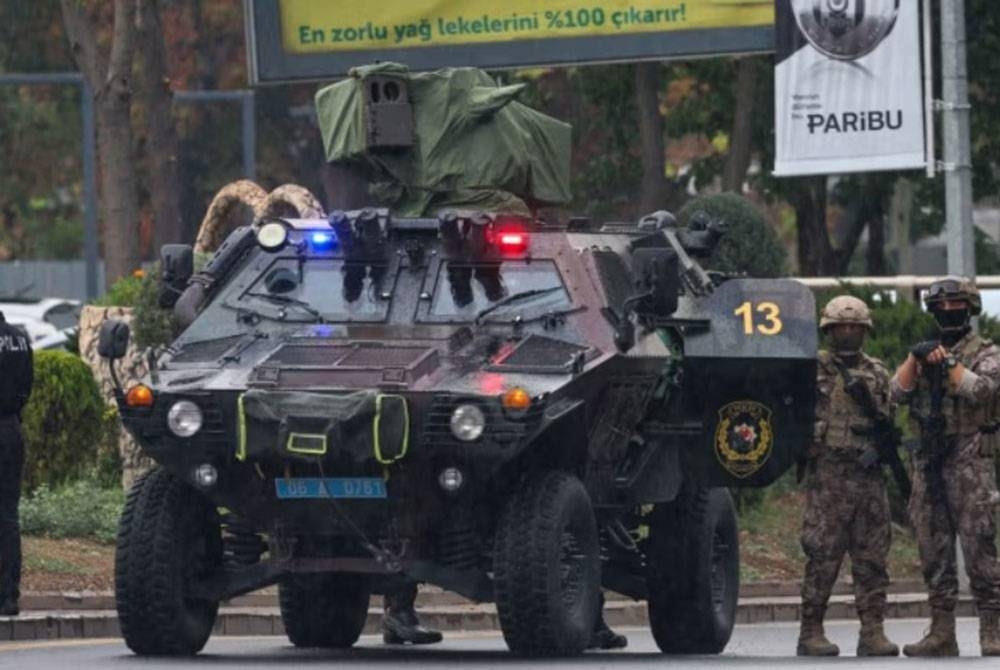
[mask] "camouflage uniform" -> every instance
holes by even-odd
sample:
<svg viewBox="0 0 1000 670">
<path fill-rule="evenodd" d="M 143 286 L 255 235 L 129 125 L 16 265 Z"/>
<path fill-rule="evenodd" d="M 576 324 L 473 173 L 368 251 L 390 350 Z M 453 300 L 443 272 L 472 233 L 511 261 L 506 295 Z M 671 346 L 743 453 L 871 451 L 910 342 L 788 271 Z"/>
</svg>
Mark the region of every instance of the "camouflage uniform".
<svg viewBox="0 0 1000 670">
<path fill-rule="evenodd" d="M 880 467 L 875 466 L 866 468 L 858 461 L 861 454 L 875 445 L 871 436 L 872 422 L 845 391 L 843 379 L 837 368 L 835 355 L 822 350 L 819 354 L 816 441 L 812 450 L 806 482 L 807 498 L 801 541 L 807 560 L 802 590 L 803 618 L 814 616 L 821 620 L 845 553 L 851 556 L 857 610 L 862 620 L 873 618 L 881 622 L 886 600 L 887 575 L 886 564 L 891 538 L 891 526 L 887 494 Z M 851 378 L 862 380 L 868 387 L 880 410 L 891 415 L 892 408 L 888 398 L 889 373 L 881 362 L 861 353 L 854 366 L 846 368 Z"/>
<path fill-rule="evenodd" d="M 973 594 L 980 611 L 1000 611 L 1000 566 L 997 561 L 995 505 L 997 490 L 991 440 L 981 433 L 981 427 L 989 421 L 995 394 L 1000 383 L 1000 348 L 974 334 L 968 334 L 949 350 L 967 369 L 957 389 L 946 388 L 943 406 L 946 454 L 938 467 L 943 490 L 939 492 L 928 481 L 928 457 L 923 454 L 917 454 L 909 512 L 917 537 L 924 578 L 929 590 L 929 599 L 932 609 L 953 612 L 956 604 L 958 587 L 955 546 L 956 535 L 961 542 Z M 929 382 L 922 376 L 913 390 L 905 392 L 894 378 L 891 392 L 894 399 L 910 404 L 915 412 L 926 412 L 929 405 Z"/>
</svg>

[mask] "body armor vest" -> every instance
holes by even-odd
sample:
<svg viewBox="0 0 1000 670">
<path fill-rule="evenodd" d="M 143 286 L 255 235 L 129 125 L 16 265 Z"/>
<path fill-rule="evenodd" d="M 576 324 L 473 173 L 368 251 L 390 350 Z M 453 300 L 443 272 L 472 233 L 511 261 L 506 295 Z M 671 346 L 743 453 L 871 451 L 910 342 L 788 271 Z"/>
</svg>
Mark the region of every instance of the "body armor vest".
<svg viewBox="0 0 1000 670">
<path fill-rule="evenodd" d="M 817 407 L 817 441 L 827 449 L 852 455 L 874 445 L 872 433 L 873 422 L 845 390 L 845 382 L 835 363 L 833 354 L 822 350 L 819 354 L 817 386 L 818 390 Z M 880 411 L 888 412 L 888 371 L 875 359 L 861 354 L 856 364 L 846 368 L 850 378 L 862 381 L 870 390 Z"/>
</svg>

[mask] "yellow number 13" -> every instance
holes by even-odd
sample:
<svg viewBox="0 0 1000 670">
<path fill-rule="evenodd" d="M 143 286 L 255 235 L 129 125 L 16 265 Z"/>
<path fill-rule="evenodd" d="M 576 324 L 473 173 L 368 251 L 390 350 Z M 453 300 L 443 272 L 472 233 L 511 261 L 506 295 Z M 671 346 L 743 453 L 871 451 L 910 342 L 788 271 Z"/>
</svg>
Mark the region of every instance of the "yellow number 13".
<svg viewBox="0 0 1000 670">
<path fill-rule="evenodd" d="M 743 320 L 743 332 L 747 335 L 754 334 L 754 325 L 753 311 L 760 313 L 765 323 L 757 323 L 756 328 L 757 332 L 767 336 L 775 335 L 781 332 L 783 328 L 783 324 L 780 318 L 780 307 L 772 302 L 763 302 L 754 307 L 750 301 L 744 303 L 733 312 L 737 316 L 741 316 Z"/>
</svg>

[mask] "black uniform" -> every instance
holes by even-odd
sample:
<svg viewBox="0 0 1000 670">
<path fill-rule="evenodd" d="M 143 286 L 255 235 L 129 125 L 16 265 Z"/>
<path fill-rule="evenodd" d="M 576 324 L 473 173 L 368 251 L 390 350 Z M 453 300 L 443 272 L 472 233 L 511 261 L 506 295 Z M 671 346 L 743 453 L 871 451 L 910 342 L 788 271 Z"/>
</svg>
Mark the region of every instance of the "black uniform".
<svg viewBox="0 0 1000 670">
<path fill-rule="evenodd" d="M 24 456 L 24 448 L 20 425 L 20 414 L 30 394 L 33 381 L 33 358 L 29 339 L 25 332 L 7 323 L 0 312 L 0 612 L 15 615 L 20 592 L 21 546 L 18 512 Z"/>
</svg>

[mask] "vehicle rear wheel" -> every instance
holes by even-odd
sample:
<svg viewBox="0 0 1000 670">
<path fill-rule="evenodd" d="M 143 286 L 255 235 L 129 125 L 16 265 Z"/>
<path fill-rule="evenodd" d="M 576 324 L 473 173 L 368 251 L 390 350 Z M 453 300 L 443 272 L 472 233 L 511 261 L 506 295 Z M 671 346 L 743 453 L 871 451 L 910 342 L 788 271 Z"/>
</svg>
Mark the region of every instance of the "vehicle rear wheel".
<svg viewBox="0 0 1000 670">
<path fill-rule="evenodd" d="M 127 497 L 120 521 L 115 558 L 115 584 L 117 613 L 122 634 L 127 646 L 136 654 L 175 656 L 195 654 L 203 648 L 211 633 L 217 614 L 218 602 L 200 597 L 191 591 L 191 586 L 222 564 L 222 544 L 217 511 L 210 501 L 164 469 L 156 468 L 147 473 L 134 484 Z"/>
<path fill-rule="evenodd" d="M 358 639 L 366 622 L 370 597 L 370 592 L 365 579 L 354 575 L 330 574 L 304 574 L 289 576 L 279 583 L 279 601 L 282 619 L 289 639 L 296 647 L 350 648 Z"/>
<path fill-rule="evenodd" d="M 730 639 L 735 620 L 739 588 L 739 559 L 738 530 L 734 503 L 728 490 L 723 488 L 700 488 L 685 492 L 675 502 L 656 506 L 650 518 L 650 534 L 647 546 L 647 566 L 648 606 L 651 631 L 662 652 L 679 654 L 720 654 Z"/>
<path fill-rule="evenodd" d="M 547 471 L 530 479 L 515 491 L 507 503 L 497 528 L 494 551 L 494 577 L 497 609 L 501 627 L 507 645 L 514 654 L 554 656 L 579 654 L 587 648 L 599 605 L 600 577 L 598 531 L 589 497 L 581 481 L 568 473 Z"/>
</svg>

